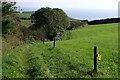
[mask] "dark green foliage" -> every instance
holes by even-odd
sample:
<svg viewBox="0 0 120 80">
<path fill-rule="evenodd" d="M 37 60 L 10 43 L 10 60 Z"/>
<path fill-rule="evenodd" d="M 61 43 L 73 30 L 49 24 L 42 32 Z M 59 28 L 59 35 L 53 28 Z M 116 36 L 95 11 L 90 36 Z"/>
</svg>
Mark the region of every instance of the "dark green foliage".
<svg viewBox="0 0 120 80">
<path fill-rule="evenodd" d="M 53 36 L 54 38 L 57 34 L 58 33 L 63 33 L 65 29 L 67 29 L 69 25 L 69 19 L 65 12 L 61 9 L 55 8 L 52 9 L 47 7 L 48 8 L 42 8 L 37 11 L 31 16 L 32 20 L 32 21 L 34 24 L 34 29 L 41 29 L 41 28 L 45 31 L 45 35 L 48 39 L 53 40 Z"/>
<path fill-rule="evenodd" d="M 75 20 L 77 21 L 70 21 L 70 26 L 65 30 L 72 30 L 78 27 L 84 27 L 87 23 L 87 21 L 79 21 Z"/>
<path fill-rule="evenodd" d="M 28 28 L 24 27 L 21 27 L 20 30 L 22 33 L 20 36 L 21 37 L 23 41 L 28 42 L 30 42 L 36 40 L 43 40 L 45 38 L 43 32 L 44 31 L 38 30 L 32 30 Z"/>
<path fill-rule="evenodd" d="M 2 34 L 4 39 L 3 42 L 4 47 L 3 45 L 3 50 L 2 50 L 3 52 L 11 48 L 14 48 L 23 42 L 33 41 L 33 35 L 34 35 L 32 31 L 29 29 L 25 27 L 24 29 L 22 23 L 21 25 L 19 19 L 16 14 L 17 13 L 14 13 L 15 2 L 7 3 L 9 2 L 3 2 L 2 5 L 2 14 L 3 12 L 2 17 L 2 22 L 1 20 L 2 24 Z"/>
<path fill-rule="evenodd" d="M 9 3 L 7 2 L 3 2 L 2 5 L 2 33 L 3 35 L 9 33 L 10 29 L 12 29 L 14 24 L 14 22 L 16 18 L 17 17 L 13 14 L 13 10 L 12 7 L 17 3 L 13 2 Z"/>
<path fill-rule="evenodd" d="M 9 3 L 7 2 L 3 2 L 2 5 L 2 16 L 8 15 L 8 14 L 12 13 L 13 10 L 12 7 L 13 6 L 17 3 L 13 2 Z"/>
<path fill-rule="evenodd" d="M 21 35 L 23 41 L 33 40 L 31 39 L 33 38 L 32 35 L 33 37 L 32 31 L 25 27 L 21 27 L 21 29 L 20 29 L 22 33 L 22 37 Z"/>
<path fill-rule="evenodd" d="M 3 26 L 2 30 L 2 34 L 5 34 L 10 31 L 7 30 L 11 29 L 13 24 L 12 25 L 12 21 L 8 20 L 4 20 L 3 22 L 2 20 L 2 26 Z"/>
</svg>

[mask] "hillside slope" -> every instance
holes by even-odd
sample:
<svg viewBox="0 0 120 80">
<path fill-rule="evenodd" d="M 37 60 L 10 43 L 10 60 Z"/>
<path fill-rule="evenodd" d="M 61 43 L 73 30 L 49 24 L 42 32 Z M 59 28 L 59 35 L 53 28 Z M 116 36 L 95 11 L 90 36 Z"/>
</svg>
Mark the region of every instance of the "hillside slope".
<svg viewBox="0 0 120 80">
<path fill-rule="evenodd" d="M 93 77 L 86 73 L 94 68 L 93 67 L 93 50 L 94 46 L 97 46 L 98 48 L 98 53 L 102 55 L 102 60 L 100 61 L 98 61 L 98 75 L 95 77 L 102 78 L 114 78 L 118 77 L 118 30 L 118 24 L 104 24 L 102 25 L 94 25 L 88 26 L 71 31 L 66 32 L 64 35 L 64 40 L 62 41 L 58 41 L 56 42 L 56 46 L 54 49 L 52 46 L 52 42 L 45 42 L 45 44 L 42 44 L 42 42 L 34 42 L 31 44 L 24 44 L 19 46 L 14 49 L 7 52 L 3 55 L 3 77 L 6 78 L 35 78 L 33 77 L 42 78 L 85 78 L 89 78 Z"/>
</svg>

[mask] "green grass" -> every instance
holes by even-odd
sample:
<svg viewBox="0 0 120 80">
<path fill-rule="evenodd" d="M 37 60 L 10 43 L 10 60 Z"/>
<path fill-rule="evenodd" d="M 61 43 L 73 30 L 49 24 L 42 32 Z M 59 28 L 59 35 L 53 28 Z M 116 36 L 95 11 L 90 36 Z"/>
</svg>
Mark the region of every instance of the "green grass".
<svg viewBox="0 0 120 80">
<path fill-rule="evenodd" d="M 86 73 L 88 72 L 92 70 L 93 70 L 93 52 L 94 46 L 97 46 L 98 48 L 98 53 L 102 55 L 102 60 L 100 61 L 98 61 L 98 74 L 95 76 L 93 77 L 102 78 L 117 78 L 118 76 L 118 29 L 118 24 L 104 24 L 102 25 L 94 25 L 88 26 L 71 31 L 64 34 L 64 40 L 62 41 L 58 41 L 56 42 L 56 46 L 54 49 L 52 46 L 53 42 L 45 42 L 45 44 L 42 44 L 42 42 L 33 42 L 33 44 L 23 44 L 19 46 L 14 49 L 7 52 L 3 55 L 3 77 L 8 78 L 26 78 L 30 77 L 35 78 L 33 77 L 42 78 L 68 78 L 94 78 L 88 74 Z"/>
<path fill-rule="evenodd" d="M 21 24 L 26 27 L 30 27 L 32 25 L 31 20 L 21 20 Z"/>
<path fill-rule="evenodd" d="M 30 16 L 34 13 L 30 12 L 32 13 L 16 13 L 18 17 L 23 18 L 30 18 Z M 31 20 L 21 20 L 21 24 L 26 27 L 30 27 L 32 24 L 31 25 Z"/>
<path fill-rule="evenodd" d="M 30 18 L 30 16 L 34 13 L 30 12 L 32 13 L 16 13 L 18 17 L 23 18 Z M 21 20 L 21 24 L 26 27 L 30 27 L 32 24 L 31 25 L 31 20 Z"/>
<path fill-rule="evenodd" d="M 30 18 L 30 16 L 34 13 L 30 12 L 32 13 L 15 13 L 21 18 Z"/>
</svg>

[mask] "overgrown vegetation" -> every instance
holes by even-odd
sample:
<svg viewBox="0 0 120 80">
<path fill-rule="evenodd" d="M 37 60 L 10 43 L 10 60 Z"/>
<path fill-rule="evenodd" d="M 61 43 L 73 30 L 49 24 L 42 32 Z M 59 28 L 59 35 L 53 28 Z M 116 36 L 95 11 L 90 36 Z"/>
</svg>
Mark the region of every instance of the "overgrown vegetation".
<svg viewBox="0 0 120 80">
<path fill-rule="evenodd" d="M 14 22 L 16 18 L 17 17 L 13 16 L 13 11 L 12 6 L 13 6 L 17 3 L 11 3 L 3 2 L 2 5 L 2 18 L 3 16 L 2 21 L 2 27 L 3 25 L 2 30 L 2 34 L 4 35 L 11 32 L 10 31 L 12 28 L 13 30 Z"/>
<path fill-rule="evenodd" d="M 82 21 L 78 20 L 71 20 L 70 22 L 70 26 L 65 30 L 71 30 L 75 29 L 79 27 L 83 27 L 86 26 L 88 21 L 86 20 Z"/>
<path fill-rule="evenodd" d="M 2 34 L 3 38 L 2 36 L 3 41 L 2 39 L 3 43 L 3 46 L 2 44 L 3 50 L 3 52 L 7 50 L 8 49 L 12 48 L 21 43 L 20 37 L 21 39 L 21 34 L 20 27 L 21 27 L 18 21 L 17 22 L 18 17 L 16 15 L 13 11 L 14 11 L 14 4 L 15 6 L 16 2 L 2 2 Z"/>
<path fill-rule="evenodd" d="M 16 2 L 3 2 L 2 5 L 2 14 L 3 12 L 2 17 L 2 34 L 3 38 L 2 36 L 3 42 L 2 41 L 3 45 L 3 53 L 8 50 L 12 48 L 14 48 L 20 44 L 25 43 L 31 42 L 35 40 L 42 40 L 44 36 L 42 33 L 44 31 L 40 30 L 39 31 L 37 30 L 35 31 L 28 28 L 28 24 L 27 27 L 25 23 L 25 26 L 23 22 L 22 24 L 19 18 L 21 18 L 17 15 L 16 14 L 14 11 L 14 9 Z"/>
</svg>

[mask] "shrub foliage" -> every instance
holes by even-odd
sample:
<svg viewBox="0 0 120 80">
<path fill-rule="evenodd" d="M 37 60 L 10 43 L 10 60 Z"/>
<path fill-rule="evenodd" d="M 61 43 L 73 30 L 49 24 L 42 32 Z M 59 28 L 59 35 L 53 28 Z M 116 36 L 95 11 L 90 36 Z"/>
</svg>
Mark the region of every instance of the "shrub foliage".
<svg viewBox="0 0 120 80">
<path fill-rule="evenodd" d="M 56 33 L 63 33 L 65 29 L 67 29 L 69 26 L 69 21 L 68 17 L 65 12 L 61 9 L 55 8 L 52 9 L 47 7 L 48 8 L 42 8 L 35 12 L 31 17 L 32 21 L 34 24 L 34 29 L 40 29 L 44 30 L 45 33 L 44 33 L 47 38 L 51 40 L 58 34 Z"/>
</svg>

